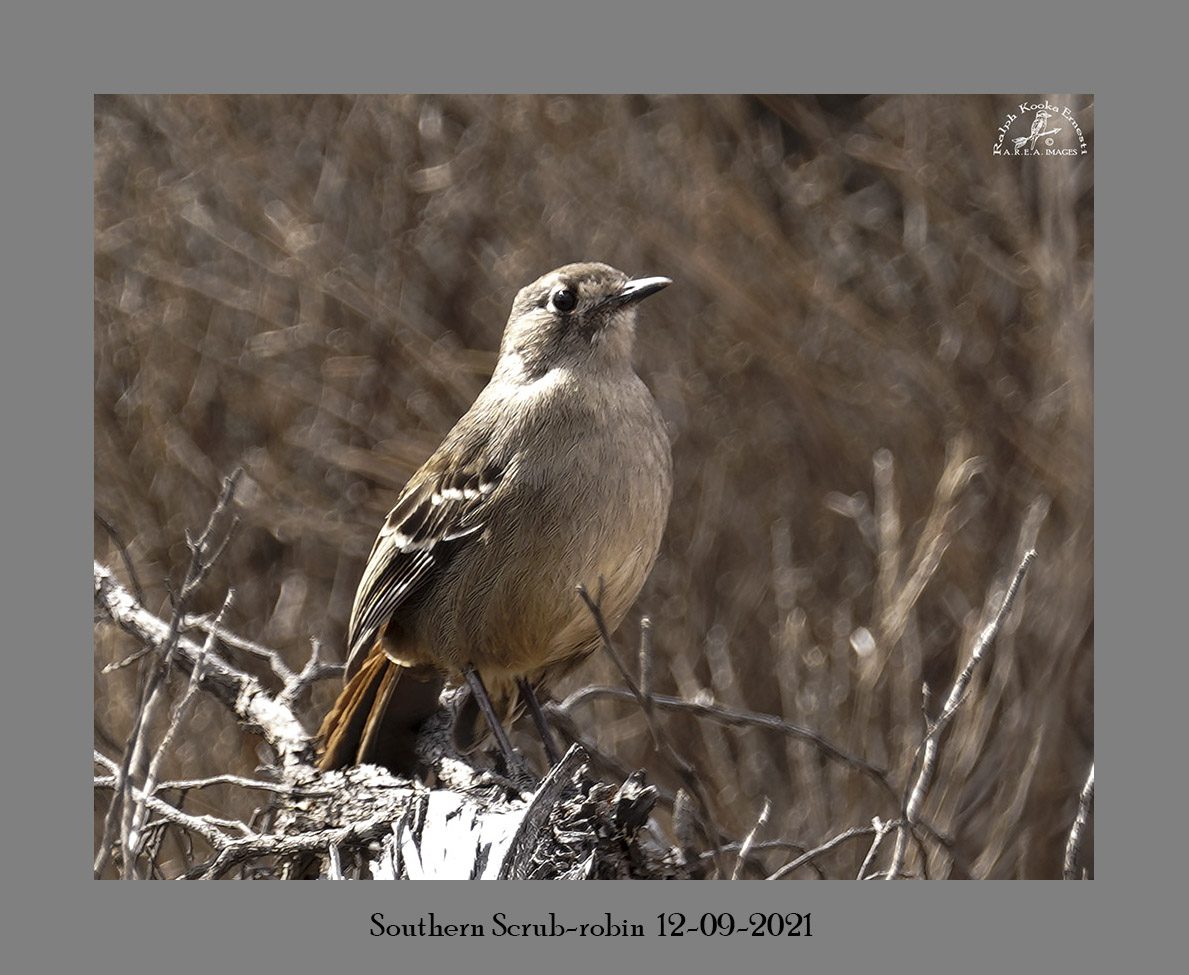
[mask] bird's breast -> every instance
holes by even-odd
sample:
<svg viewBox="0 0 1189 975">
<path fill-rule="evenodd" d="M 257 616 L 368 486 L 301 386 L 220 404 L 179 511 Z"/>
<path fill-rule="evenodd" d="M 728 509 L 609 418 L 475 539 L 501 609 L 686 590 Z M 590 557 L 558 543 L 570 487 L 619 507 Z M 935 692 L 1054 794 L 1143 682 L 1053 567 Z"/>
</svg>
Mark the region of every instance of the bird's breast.
<svg viewBox="0 0 1189 975">
<path fill-rule="evenodd" d="M 438 619 L 437 638 L 459 667 L 472 662 L 491 673 L 523 673 L 588 651 L 598 638 L 596 621 L 575 590 L 581 584 L 599 604 L 609 628 L 617 626 L 638 595 L 654 563 L 667 516 L 671 490 L 671 464 L 668 441 L 659 413 L 642 383 L 607 398 L 585 389 L 581 398 L 563 396 L 548 405 L 544 416 L 516 438 L 515 477 L 505 481 L 493 503 L 483 537 L 459 555 L 451 570 L 459 576 L 451 591 L 468 597 Z"/>
</svg>

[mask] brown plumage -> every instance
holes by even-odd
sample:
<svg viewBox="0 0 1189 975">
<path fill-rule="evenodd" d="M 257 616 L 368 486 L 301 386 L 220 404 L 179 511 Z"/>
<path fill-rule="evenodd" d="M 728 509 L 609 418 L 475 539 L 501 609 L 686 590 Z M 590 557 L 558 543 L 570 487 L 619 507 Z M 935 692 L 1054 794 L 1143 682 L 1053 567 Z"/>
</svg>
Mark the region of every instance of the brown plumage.
<svg viewBox="0 0 1189 975">
<path fill-rule="evenodd" d="M 601 607 L 609 627 L 618 625 L 645 582 L 656 557 L 671 497 L 670 445 L 656 404 L 631 365 L 637 301 L 670 283 L 664 278 L 631 279 L 602 263 L 561 267 L 521 290 L 514 303 L 492 380 L 405 488 L 380 531 L 357 591 L 349 627 L 349 654 L 343 691 L 321 725 L 321 768 L 371 761 L 407 774 L 415 768 L 413 743 L 418 725 L 435 709 L 441 689 L 473 667 L 486 686 L 498 714 L 509 720 L 519 707 L 518 677 L 541 689 L 592 651 L 599 641 L 594 621 L 575 590 L 579 583 L 602 595 Z M 474 711 L 455 736 L 464 744 L 476 739 Z"/>
</svg>

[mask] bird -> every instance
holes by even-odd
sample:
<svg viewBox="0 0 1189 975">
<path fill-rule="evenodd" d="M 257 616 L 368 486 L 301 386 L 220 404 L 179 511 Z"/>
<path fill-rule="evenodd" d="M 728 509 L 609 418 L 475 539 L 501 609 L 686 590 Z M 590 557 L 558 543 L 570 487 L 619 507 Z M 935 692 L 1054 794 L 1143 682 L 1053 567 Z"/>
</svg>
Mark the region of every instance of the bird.
<svg viewBox="0 0 1189 975">
<path fill-rule="evenodd" d="M 1028 144 L 1030 149 L 1035 149 L 1036 142 L 1041 137 L 1052 133 L 1045 131 L 1047 120 L 1052 117 L 1051 113 L 1042 110 L 1037 112 L 1033 122 L 1028 136 L 1020 137 L 1013 140 L 1015 148 L 1019 149 Z M 1051 132 L 1057 132 L 1061 129 L 1055 129 Z"/>
<path fill-rule="evenodd" d="M 455 722 L 454 739 L 464 749 L 479 747 L 481 714 L 509 767 L 516 759 L 503 724 L 529 708 L 552 763 L 559 757 L 536 698 L 600 644 L 599 624 L 579 592 L 598 593 L 598 609 L 612 631 L 635 602 L 657 558 L 672 496 L 672 450 L 661 411 L 632 364 L 638 304 L 673 283 L 666 276 L 633 277 L 604 263 L 586 262 L 561 266 L 522 288 L 514 298 L 491 380 L 425 463 L 408 480 L 379 531 L 357 588 L 349 623 L 343 688 L 318 729 L 318 766 L 325 771 L 369 762 L 410 777 L 420 769 L 415 744 L 419 726 L 437 710 L 443 687 L 467 684 L 470 695 Z"/>
</svg>

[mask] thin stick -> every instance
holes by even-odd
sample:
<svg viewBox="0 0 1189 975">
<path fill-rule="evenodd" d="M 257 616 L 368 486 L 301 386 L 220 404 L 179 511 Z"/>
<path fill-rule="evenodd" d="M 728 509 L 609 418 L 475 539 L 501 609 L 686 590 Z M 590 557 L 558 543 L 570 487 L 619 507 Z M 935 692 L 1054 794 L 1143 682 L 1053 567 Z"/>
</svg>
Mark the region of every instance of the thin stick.
<svg viewBox="0 0 1189 975">
<path fill-rule="evenodd" d="M 302 670 L 286 682 L 285 686 L 277 698 L 278 702 L 287 708 L 292 708 L 301 692 L 308 686 L 321 679 L 341 675 L 345 669 L 343 664 L 324 661 L 321 655 L 321 642 L 315 638 L 311 638 L 311 654 Z"/>
<path fill-rule="evenodd" d="M 295 680 L 297 676 L 282 660 L 280 654 L 269 648 L 237 635 L 221 625 L 219 617 L 211 618 L 208 614 L 185 616 L 184 623 L 186 628 L 196 628 L 216 637 L 225 644 L 267 661 L 272 671 L 283 683 L 288 684 Z"/>
<path fill-rule="evenodd" d="M 205 658 L 200 681 L 202 688 L 235 714 L 237 719 L 263 736 L 285 766 L 303 764 L 311 752 L 311 739 L 290 708 L 272 696 L 258 679 L 231 666 L 216 654 L 212 653 Z M 95 600 L 98 607 L 109 620 L 134 636 L 160 650 L 165 646 L 169 635 L 169 624 L 143 608 L 115 578 L 109 569 L 96 561 L 94 565 Z M 179 636 L 175 646 L 177 662 L 187 674 L 202 654 L 201 646 L 185 636 Z"/>
<path fill-rule="evenodd" d="M 853 827 L 839 834 L 828 841 L 798 857 L 789 863 L 783 866 L 769 876 L 767 880 L 775 880 L 783 878 L 805 864 L 810 863 L 822 855 L 840 845 L 844 842 L 859 836 L 874 835 L 877 831 L 875 827 Z"/>
<path fill-rule="evenodd" d="M 632 695 L 640 705 L 648 723 L 655 747 L 675 769 L 690 793 L 697 799 L 701 815 L 701 826 L 708 840 L 717 847 L 720 831 L 714 822 L 708 796 L 694 768 L 675 748 L 653 715 L 651 702 L 656 700 L 655 696 L 645 698 L 616 651 L 599 604 L 593 600 L 584 586 L 580 585 L 575 588 L 591 613 L 601 638 L 601 644 L 607 656 L 612 660 Z M 722 874 L 721 858 L 715 856 L 716 869 Z"/>
<path fill-rule="evenodd" d="M 163 684 L 171 669 L 175 647 L 180 637 L 182 619 L 186 602 L 205 578 L 214 562 L 223 551 L 231 532 L 212 552 L 214 532 L 221 515 L 230 504 L 242 470 L 238 469 L 224 480 L 223 488 L 200 536 L 195 540 L 186 535 L 191 556 L 165 637 L 160 646 L 161 658 L 149 674 L 142 688 L 140 701 L 118 775 L 119 787 L 115 792 L 105 818 L 104 834 L 94 866 L 95 876 L 101 875 L 110 857 L 118 828 L 124 851 L 123 876 L 132 877 L 132 858 L 128 856 L 128 844 L 134 817 L 130 794 L 132 771 L 141 767 L 147 752 L 147 732 L 163 702 Z"/>
<path fill-rule="evenodd" d="M 266 791 L 282 795 L 298 797 L 328 797 L 336 794 L 332 791 L 303 789 L 283 783 L 272 782 L 226 773 L 203 778 L 170 780 L 158 783 L 157 792 L 170 790 L 187 791 L 222 785 L 235 785 L 248 789 Z"/>
<path fill-rule="evenodd" d="M 576 590 L 591 612 L 601 637 L 602 646 L 607 656 L 611 659 L 631 693 L 647 716 L 652 712 L 647 701 L 616 651 L 599 605 L 590 595 L 584 585 L 578 585 Z M 656 723 L 650 720 L 649 725 L 655 745 L 661 746 L 661 736 Z"/>
<path fill-rule="evenodd" d="M 139 579 L 138 575 L 123 538 L 113 524 L 97 512 L 93 515 L 115 543 L 127 572 L 132 589 L 138 600 L 142 604 L 146 601 L 144 591 Z"/>
<path fill-rule="evenodd" d="M 763 806 L 755 825 L 745 838 L 741 847 L 731 876 L 732 880 L 739 879 L 743 867 L 749 855 L 753 844 L 760 829 L 767 823 L 771 808 L 771 803 L 769 798 L 765 796 Z"/>
<path fill-rule="evenodd" d="M 856 879 L 864 879 L 868 877 L 870 869 L 884 840 L 893 827 L 893 823 L 885 823 L 880 821 L 877 816 L 873 823 L 877 830 L 876 835 L 862 864 L 857 875 Z"/>
<path fill-rule="evenodd" d="M 855 769 L 870 777 L 897 803 L 899 799 L 885 771 L 855 756 L 848 754 L 817 733 L 773 715 L 730 708 L 722 705 L 693 702 L 670 696 L 653 694 L 649 699 L 656 709 L 688 713 L 730 726 L 757 727 L 779 732 L 811 743 L 829 758 Z M 628 689 L 601 685 L 593 685 L 578 689 L 557 705 L 556 709 L 566 713 L 587 701 L 602 697 L 623 700 L 637 699 Z"/>
<path fill-rule="evenodd" d="M 171 710 L 169 723 L 149 764 L 142 788 L 143 795 L 155 795 L 162 762 L 170 747 L 198 692 L 203 663 L 213 648 L 214 634 L 210 633 L 191 671 L 185 692 Z M 141 838 L 139 834 L 145 818 L 145 805 L 142 799 L 136 806 L 125 852 L 125 856 L 135 859 L 141 851 Z M 217 622 L 222 619 L 234 597 L 234 591 L 229 589 L 217 617 Z"/>
<path fill-rule="evenodd" d="M 1095 770 L 1092 764 L 1079 798 L 1077 813 L 1069 834 L 1065 852 L 1063 871 L 1064 880 L 1077 879 L 1077 862 L 1086 825 L 1093 806 L 1095 785 Z"/>
<path fill-rule="evenodd" d="M 650 617 L 642 616 L 640 623 L 640 637 L 638 657 L 640 690 L 645 702 L 651 702 L 653 683 L 652 679 L 653 667 L 652 640 L 652 622 Z"/>
<path fill-rule="evenodd" d="M 902 870 L 907 849 L 908 835 L 917 821 L 935 772 L 939 751 L 939 737 L 965 699 L 972 677 L 988 648 L 992 645 L 1013 605 L 1029 568 L 1036 557 L 1036 549 L 1030 549 L 1024 556 L 1004 596 L 998 611 L 976 639 L 968 662 L 952 685 L 941 714 L 933 723 L 917 751 L 918 756 L 924 750 L 919 775 L 905 805 L 904 819 L 899 831 L 892 864 L 888 871 L 888 878 L 895 878 Z"/>
</svg>

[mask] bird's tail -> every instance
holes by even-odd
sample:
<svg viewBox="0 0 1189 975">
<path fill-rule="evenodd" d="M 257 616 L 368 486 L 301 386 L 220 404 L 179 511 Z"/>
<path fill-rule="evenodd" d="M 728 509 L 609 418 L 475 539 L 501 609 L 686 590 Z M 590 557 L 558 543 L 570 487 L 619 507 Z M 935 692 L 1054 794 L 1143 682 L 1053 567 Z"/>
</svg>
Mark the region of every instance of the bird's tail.
<svg viewBox="0 0 1189 975">
<path fill-rule="evenodd" d="M 415 774 L 418 762 L 415 750 L 417 732 L 423 721 L 436 710 L 444 682 L 441 674 L 431 668 L 409 668 L 393 662 L 377 644 L 345 686 L 323 721 L 317 736 L 320 745 L 319 768 L 325 771 L 363 763 L 382 765 L 397 774 L 409 776 Z"/>
</svg>

